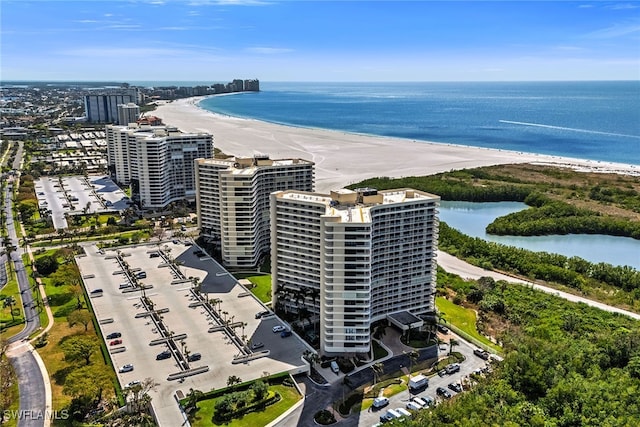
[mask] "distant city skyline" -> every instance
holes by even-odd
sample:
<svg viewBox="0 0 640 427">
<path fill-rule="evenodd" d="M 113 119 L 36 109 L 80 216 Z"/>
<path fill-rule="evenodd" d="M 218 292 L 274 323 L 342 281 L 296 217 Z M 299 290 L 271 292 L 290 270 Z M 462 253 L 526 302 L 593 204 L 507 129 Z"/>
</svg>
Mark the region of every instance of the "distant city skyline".
<svg viewBox="0 0 640 427">
<path fill-rule="evenodd" d="M 423 1 L 271 1 L 265 0 L 117 1 L 1 1 L 0 53 L 0 80 L 157 81 L 224 81 L 235 78 L 256 78 L 262 81 L 497 81 L 552 80 L 640 80 L 640 3 L 632 1 L 502 1 L 494 2 L 472 1 L 433 2 Z"/>
</svg>

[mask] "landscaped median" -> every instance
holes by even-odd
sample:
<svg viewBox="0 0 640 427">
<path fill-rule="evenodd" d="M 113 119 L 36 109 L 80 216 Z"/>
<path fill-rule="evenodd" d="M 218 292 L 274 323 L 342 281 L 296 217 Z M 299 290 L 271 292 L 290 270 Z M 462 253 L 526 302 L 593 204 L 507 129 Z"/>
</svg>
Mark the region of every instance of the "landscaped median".
<svg viewBox="0 0 640 427">
<path fill-rule="evenodd" d="M 192 389 L 180 403 L 188 414 L 191 425 L 195 427 L 201 426 L 222 425 L 242 427 L 243 426 L 266 426 L 288 410 L 303 397 L 298 390 L 289 374 L 285 373 L 258 380 L 242 383 L 218 390 L 203 393 Z"/>
</svg>

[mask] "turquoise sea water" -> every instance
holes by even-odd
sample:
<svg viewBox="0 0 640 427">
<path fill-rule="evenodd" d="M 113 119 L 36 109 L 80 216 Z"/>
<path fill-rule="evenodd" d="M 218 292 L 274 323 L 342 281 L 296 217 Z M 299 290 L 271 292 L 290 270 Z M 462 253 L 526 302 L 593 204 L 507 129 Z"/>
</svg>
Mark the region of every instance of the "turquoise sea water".
<svg viewBox="0 0 640 427">
<path fill-rule="evenodd" d="M 261 92 L 207 98 L 200 103 L 201 107 L 218 113 L 291 125 L 474 146 L 640 165 L 640 81 L 609 82 L 518 82 L 410 83 L 303 83 L 261 82 Z"/>
</svg>

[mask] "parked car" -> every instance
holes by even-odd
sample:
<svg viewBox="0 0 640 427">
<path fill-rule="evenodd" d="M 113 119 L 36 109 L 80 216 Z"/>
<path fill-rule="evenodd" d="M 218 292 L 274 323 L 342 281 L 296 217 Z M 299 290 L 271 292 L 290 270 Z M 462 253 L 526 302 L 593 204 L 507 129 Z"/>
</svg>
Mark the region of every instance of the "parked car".
<svg viewBox="0 0 640 427">
<path fill-rule="evenodd" d="M 281 337 L 284 338 L 288 337 L 292 335 L 292 332 L 290 330 L 286 329 L 281 332 Z"/>
<path fill-rule="evenodd" d="M 265 345 L 261 342 L 255 342 L 251 344 L 251 349 L 253 350 L 258 349 L 263 347 Z"/>
<path fill-rule="evenodd" d="M 261 311 L 257 313 L 256 312 L 255 317 L 257 319 L 259 319 L 270 314 L 270 312 L 268 311 Z"/>
<path fill-rule="evenodd" d="M 457 363 L 453 363 L 448 365 L 447 365 L 445 369 L 447 374 L 452 374 L 456 372 L 460 371 L 460 365 Z"/>
<path fill-rule="evenodd" d="M 441 396 L 447 399 L 451 398 L 452 396 L 450 392 L 444 388 L 442 387 L 438 387 L 436 390 L 437 395 Z"/>
<path fill-rule="evenodd" d="M 273 333 L 276 333 L 284 331 L 286 328 L 284 326 L 280 325 L 277 325 L 272 328 Z"/>
<path fill-rule="evenodd" d="M 445 369 L 443 369 L 439 371 L 438 374 L 441 377 L 445 376 L 447 373 Z"/>
<path fill-rule="evenodd" d="M 141 383 L 139 380 L 133 380 L 135 381 L 131 381 L 125 385 L 125 388 L 130 388 Z"/>
<path fill-rule="evenodd" d="M 415 397 L 411 400 L 416 403 L 422 407 L 425 407 L 430 405 L 423 399 L 419 397 Z"/>
<path fill-rule="evenodd" d="M 434 406 L 435 402 L 435 400 L 431 397 L 427 395 L 423 395 L 419 397 L 422 400 L 426 403 L 426 406 Z"/>
<path fill-rule="evenodd" d="M 142 271 L 135 274 L 136 278 L 141 279 L 143 279 L 147 277 L 147 275 L 145 271 Z"/>
<path fill-rule="evenodd" d="M 447 334 L 449 332 L 448 328 L 443 325 L 439 324 L 437 326 L 437 330 L 442 333 L 445 334 Z"/>
<path fill-rule="evenodd" d="M 406 408 L 410 410 L 417 411 L 421 410 L 424 407 L 422 406 L 416 402 L 412 401 L 410 401 L 406 404 Z"/>
<path fill-rule="evenodd" d="M 389 399 L 385 397 L 378 397 L 374 399 L 372 406 L 375 408 L 381 408 L 387 406 L 389 403 Z"/>
<path fill-rule="evenodd" d="M 153 252 L 149 254 L 149 258 L 153 258 L 160 257 L 160 254 L 157 252 Z"/>
<path fill-rule="evenodd" d="M 133 371 L 134 367 L 133 364 L 126 364 L 119 368 L 119 372 L 122 373 Z"/>
<path fill-rule="evenodd" d="M 160 353 L 156 356 L 156 360 L 162 360 L 167 359 L 171 357 L 171 352 L 168 350 L 166 350 Z"/>
<path fill-rule="evenodd" d="M 120 338 L 122 336 L 120 332 L 115 332 L 108 334 L 106 337 L 106 339 L 111 339 Z"/>
<path fill-rule="evenodd" d="M 90 292 L 91 296 L 92 295 L 102 294 L 103 292 L 103 290 L 99 288 L 97 289 L 95 289 Z"/>
<path fill-rule="evenodd" d="M 194 354 L 190 354 L 187 358 L 188 362 L 192 362 L 197 361 L 201 359 L 201 354 L 199 353 L 192 353 Z"/>
<path fill-rule="evenodd" d="M 477 349 L 476 349 L 473 351 L 474 355 L 475 355 L 483 359 L 484 360 L 488 360 L 490 356 L 489 352 L 483 350 Z"/>
<path fill-rule="evenodd" d="M 458 383 L 450 383 L 449 385 L 448 383 L 448 388 L 452 390 L 453 390 L 458 393 L 462 392 L 462 388 L 460 384 Z"/>
<path fill-rule="evenodd" d="M 108 344 L 111 346 L 122 344 L 122 339 L 117 339 L 112 341 Z"/>
<path fill-rule="evenodd" d="M 388 409 L 384 415 L 380 416 L 380 421 L 384 423 L 392 420 L 401 418 L 403 416 L 395 409 Z"/>
</svg>

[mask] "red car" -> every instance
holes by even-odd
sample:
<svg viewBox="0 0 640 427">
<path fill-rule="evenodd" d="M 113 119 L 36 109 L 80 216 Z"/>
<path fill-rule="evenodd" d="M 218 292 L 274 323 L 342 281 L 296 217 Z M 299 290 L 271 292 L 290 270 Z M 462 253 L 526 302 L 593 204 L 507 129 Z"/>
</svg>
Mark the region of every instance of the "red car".
<svg viewBox="0 0 640 427">
<path fill-rule="evenodd" d="M 122 340 L 121 339 L 117 339 L 112 341 L 108 344 L 111 346 L 122 344 Z"/>
</svg>

